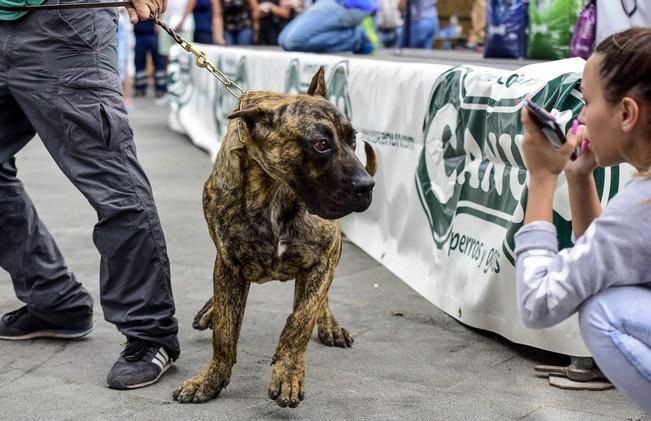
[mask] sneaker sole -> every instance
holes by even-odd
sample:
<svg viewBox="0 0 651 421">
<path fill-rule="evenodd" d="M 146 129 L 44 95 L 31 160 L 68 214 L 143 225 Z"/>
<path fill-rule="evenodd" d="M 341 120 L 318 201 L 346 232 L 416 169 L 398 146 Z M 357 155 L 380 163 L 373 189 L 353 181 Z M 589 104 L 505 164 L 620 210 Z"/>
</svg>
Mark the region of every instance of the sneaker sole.
<svg viewBox="0 0 651 421">
<path fill-rule="evenodd" d="M 5 340 L 9 340 L 18 341 L 42 338 L 76 339 L 86 336 L 94 330 L 94 325 L 89 328 L 82 330 L 52 330 L 40 331 L 18 336 L 4 336 L 0 335 L 0 339 Z"/>
<path fill-rule="evenodd" d="M 158 376 L 150 381 L 132 385 L 126 385 L 112 386 L 107 384 L 107 388 L 118 390 L 129 390 L 141 388 L 148 386 L 157 382 L 166 371 L 173 365 L 170 361 L 168 364 L 164 366 Z"/>
</svg>

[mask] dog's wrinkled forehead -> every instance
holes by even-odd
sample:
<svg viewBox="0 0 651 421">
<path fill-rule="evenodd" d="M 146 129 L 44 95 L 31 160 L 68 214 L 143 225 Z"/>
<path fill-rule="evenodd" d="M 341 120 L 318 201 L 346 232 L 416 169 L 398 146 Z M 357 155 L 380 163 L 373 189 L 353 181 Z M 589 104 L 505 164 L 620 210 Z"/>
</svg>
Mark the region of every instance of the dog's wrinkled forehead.
<svg viewBox="0 0 651 421">
<path fill-rule="evenodd" d="M 350 122 L 338 108 L 323 98 L 304 96 L 297 96 L 294 101 L 278 106 L 274 111 L 275 119 L 277 119 L 275 126 L 291 128 L 294 131 L 306 135 L 314 134 L 327 135 L 333 138 L 338 138 L 349 139 L 355 136 L 355 131 Z"/>
</svg>

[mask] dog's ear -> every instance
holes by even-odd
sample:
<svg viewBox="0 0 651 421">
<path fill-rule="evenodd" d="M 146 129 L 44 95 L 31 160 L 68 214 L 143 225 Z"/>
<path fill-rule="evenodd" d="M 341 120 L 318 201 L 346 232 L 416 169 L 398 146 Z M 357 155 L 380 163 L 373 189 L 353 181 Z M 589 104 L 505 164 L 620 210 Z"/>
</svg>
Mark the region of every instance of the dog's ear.
<svg viewBox="0 0 651 421">
<path fill-rule="evenodd" d="M 244 119 L 248 123 L 253 123 L 261 120 L 267 117 L 268 112 L 260 107 L 254 107 L 235 111 L 231 113 L 226 117 L 229 119 L 240 118 Z"/>
<path fill-rule="evenodd" d="M 368 142 L 364 141 L 364 145 L 366 156 L 366 171 L 372 176 L 374 176 L 377 170 L 377 162 L 375 153 L 373 148 Z"/>
<path fill-rule="evenodd" d="M 272 117 L 273 113 L 269 110 L 257 106 L 235 111 L 228 115 L 228 119 L 242 118 L 251 134 L 255 133 L 255 137 L 260 138 L 266 136 L 272 123 Z"/>
<path fill-rule="evenodd" d="M 324 67 L 322 65 L 313 77 L 307 92 L 308 95 L 326 97 L 326 86 L 324 74 Z"/>
</svg>

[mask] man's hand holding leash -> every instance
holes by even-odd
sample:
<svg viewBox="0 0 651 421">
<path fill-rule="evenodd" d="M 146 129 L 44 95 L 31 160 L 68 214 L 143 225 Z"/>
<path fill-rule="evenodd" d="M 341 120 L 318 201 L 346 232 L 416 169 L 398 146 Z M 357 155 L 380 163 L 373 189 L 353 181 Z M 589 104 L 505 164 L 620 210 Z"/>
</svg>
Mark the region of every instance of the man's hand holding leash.
<svg viewBox="0 0 651 421">
<path fill-rule="evenodd" d="M 167 0 L 132 0 L 130 6 L 127 6 L 127 10 L 132 24 L 134 24 L 141 20 L 149 20 L 152 16 L 157 16 L 165 12 L 167 4 Z"/>
</svg>

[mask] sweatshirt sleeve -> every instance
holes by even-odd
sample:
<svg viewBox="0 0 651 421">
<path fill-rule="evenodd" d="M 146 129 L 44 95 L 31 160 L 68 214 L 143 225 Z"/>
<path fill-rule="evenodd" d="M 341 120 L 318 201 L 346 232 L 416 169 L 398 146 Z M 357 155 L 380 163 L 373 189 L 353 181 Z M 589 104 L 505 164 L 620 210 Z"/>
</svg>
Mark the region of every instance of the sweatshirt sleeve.
<svg viewBox="0 0 651 421">
<path fill-rule="evenodd" d="M 558 252 L 556 231 L 553 224 L 539 221 L 523 226 L 515 236 L 516 274 L 518 307 L 521 318 L 526 326 L 532 328 L 543 328 L 555 325 L 572 315 L 586 299 L 612 286 L 648 284 L 650 279 L 646 269 L 649 265 L 649 237 L 651 233 L 648 228 L 651 221 L 651 204 L 643 203 L 646 197 L 622 191 L 611 203 L 599 218 L 595 220 L 571 248 Z"/>
</svg>

